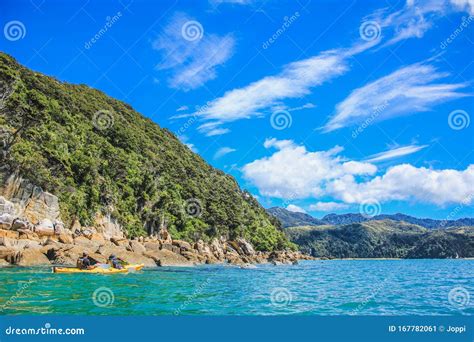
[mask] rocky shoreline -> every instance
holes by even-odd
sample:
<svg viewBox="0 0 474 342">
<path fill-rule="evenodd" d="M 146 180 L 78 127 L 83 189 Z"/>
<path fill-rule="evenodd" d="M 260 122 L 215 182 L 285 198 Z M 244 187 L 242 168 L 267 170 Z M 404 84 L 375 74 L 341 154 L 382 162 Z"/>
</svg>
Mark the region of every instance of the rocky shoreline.
<svg viewBox="0 0 474 342">
<path fill-rule="evenodd" d="M 105 263 L 109 255 L 114 254 L 125 262 L 133 264 L 143 264 L 147 267 L 162 266 L 190 266 L 202 264 L 211 264 L 226 263 L 245 267 L 251 264 L 270 263 L 275 265 L 294 264 L 299 260 L 312 258 L 299 252 L 287 251 L 265 252 L 255 251 L 251 244 L 243 239 L 238 239 L 234 241 L 227 241 L 223 239 L 213 239 L 210 244 L 200 240 L 193 244 L 180 240 L 173 240 L 169 234 L 164 238 L 152 237 L 143 237 L 136 239 L 128 239 L 121 237 L 113 237 L 108 239 L 91 227 L 73 232 L 65 229 L 59 231 L 53 226 L 46 230 L 44 220 L 39 228 L 0 229 L 0 266 L 32 266 L 61 265 L 74 266 L 78 257 L 87 252 L 91 258 L 101 263 Z M 11 228 L 19 225 L 18 220 L 13 222 Z"/>
<path fill-rule="evenodd" d="M 209 264 L 226 263 L 243 266 L 258 263 L 288 264 L 297 263 L 298 260 L 312 258 L 299 252 L 289 251 L 263 252 L 256 251 L 252 245 L 244 239 L 228 240 L 223 237 L 207 242 L 199 240 L 194 243 L 173 239 L 164 226 L 151 236 L 128 239 L 124 236 L 122 227 L 110 217 L 98 213 L 94 219 L 93 226 L 83 226 L 75 219 L 67 228 L 61 219 L 58 198 L 14 174 L 0 182 L 0 240 L 0 266 L 31 266 L 60 265 L 75 266 L 78 258 L 86 251 L 96 262 L 105 263 L 109 255 L 113 254 L 127 263 L 136 264 L 143 264 L 147 267 L 164 266 L 191 266 L 201 264 Z"/>
</svg>

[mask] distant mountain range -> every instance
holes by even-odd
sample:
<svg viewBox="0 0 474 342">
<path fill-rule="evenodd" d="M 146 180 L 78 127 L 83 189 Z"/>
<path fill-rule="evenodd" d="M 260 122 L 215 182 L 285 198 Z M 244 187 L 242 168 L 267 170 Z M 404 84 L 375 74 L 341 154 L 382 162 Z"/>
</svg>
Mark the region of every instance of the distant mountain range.
<svg viewBox="0 0 474 342">
<path fill-rule="evenodd" d="M 431 229 L 457 227 L 474 226 L 474 218 L 463 218 L 455 220 L 439 220 L 427 218 L 418 218 L 400 213 L 394 214 L 390 214 L 377 215 L 373 217 L 366 217 L 359 213 L 337 214 L 329 214 L 320 219 L 315 218 L 308 214 L 297 212 L 293 212 L 283 208 L 277 207 L 267 208 L 267 212 L 275 217 L 280 221 L 283 228 L 302 226 L 340 225 L 344 225 L 371 221 L 390 220 L 400 222 L 404 222 Z"/>
<path fill-rule="evenodd" d="M 275 217 L 280 221 L 283 228 L 299 226 L 315 226 L 327 224 L 320 220 L 311 216 L 311 215 L 304 213 L 297 212 L 293 212 L 283 208 L 279 207 L 271 207 L 273 208 L 266 209 L 269 214 Z"/>
<path fill-rule="evenodd" d="M 315 257 L 336 258 L 461 258 L 474 257 L 474 227 L 452 227 L 444 229 L 429 229 L 402 221 L 384 220 L 377 221 L 373 220 L 360 223 L 354 223 L 338 225 L 295 227 L 287 228 L 286 232 L 292 242 L 296 243 L 302 251 Z"/>
</svg>

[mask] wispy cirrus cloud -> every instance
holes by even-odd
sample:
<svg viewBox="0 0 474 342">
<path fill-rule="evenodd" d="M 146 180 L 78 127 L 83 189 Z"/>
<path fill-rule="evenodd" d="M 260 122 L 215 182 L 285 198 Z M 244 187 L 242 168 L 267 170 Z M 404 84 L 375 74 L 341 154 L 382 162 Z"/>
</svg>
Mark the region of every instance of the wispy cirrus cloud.
<svg viewBox="0 0 474 342">
<path fill-rule="evenodd" d="M 474 13 L 474 2 L 471 0 L 407 0 L 404 6 L 399 11 L 389 12 L 388 8 L 379 9 L 365 18 L 363 20 L 376 22 L 382 34 L 386 40 L 383 46 L 388 46 L 407 39 L 414 38 L 422 38 L 435 24 L 435 22 L 450 12 L 461 11 L 470 13 L 472 16 Z"/>
<path fill-rule="evenodd" d="M 297 98 L 311 93 L 311 89 L 347 72 L 349 68 L 349 58 L 354 55 L 363 51 L 376 44 L 375 41 L 356 45 L 349 49 L 339 49 L 322 52 L 318 55 L 291 63 L 283 67 L 281 72 L 273 76 L 267 76 L 244 87 L 228 91 L 221 97 L 209 102 L 205 109 L 197 113 L 206 122 L 198 128 L 205 133 L 214 131 L 221 125 L 238 120 L 262 116 L 273 107 L 280 105 L 282 100 Z M 306 107 L 311 108 L 312 104 Z"/>
<path fill-rule="evenodd" d="M 275 106 L 285 106 L 284 101 L 296 98 L 310 94 L 313 88 L 321 85 L 328 81 L 346 73 L 350 68 L 349 61 L 351 57 L 379 44 L 382 40 L 386 40 L 385 45 L 390 45 L 402 40 L 414 37 L 421 37 L 433 26 L 433 22 L 448 11 L 463 11 L 472 9 L 468 0 L 432 0 L 422 1 L 408 0 L 402 9 L 392 12 L 385 8 L 376 11 L 363 20 L 374 20 L 382 31 L 372 40 L 368 41 L 363 44 L 359 43 L 347 49 L 336 49 L 322 52 L 318 55 L 285 65 L 280 73 L 257 80 L 243 87 L 230 90 L 224 93 L 224 95 L 208 103 L 204 110 L 189 115 L 197 115 L 205 122 L 197 128 L 200 132 L 210 136 L 228 133 L 229 129 L 221 126 L 234 121 L 256 117 L 261 117 L 269 113 Z M 246 0 L 215 0 L 214 3 L 227 2 L 241 4 L 250 4 L 254 1 Z"/>
<path fill-rule="evenodd" d="M 235 39 L 230 34 L 222 36 L 206 32 L 205 29 L 199 22 L 183 13 L 177 13 L 172 18 L 159 37 L 153 43 L 153 48 L 161 53 L 162 61 L 155 66 L 159 70 L 168 70 L 170 74 L 168 81 L 170 87 L 185 90 L 196 89 L 211 80 L 217 77 L 217 67 L 223 64 L 233 55 L 235 43 Z"/>
<path fill-rule="evenodd" d="M 235 152 L 236 150 L 236 149 L 228 147 L 221 147 L 223 148 L 219 148 L 214 155 L 214 159 L 218 159 L 232 152 Z"/>
<path fill-rule="evenodd" d="M 336 105 L 336 112 L 322 129 L 327 132 L 356 124 L 372 117 L 375 110 L 383 106 L 384 110 L 377 112 L 376 122 L 399 116 L 429 111 L 434 106 L 440 103 L 470 95 L 459 91 L 468 85 L 464 83 L 444 83 L 439 81 L 450 74 L 438 71 L 433 65 L 422 63 L 417 63 L 409 66 L 403 67 L 388 75 L 371 82 L 355 90 L 344 100 Z"/>
<path fill-rule="evenodd" d="M 421 38 L 432 26 L 434 20 L 441 16 L 446 9 L 447 2 L 443 0 L 427 0 L 423 1 L 407 1 L 404 7 L 400 10 L 391 13 L 387 13 L 387 9 L 381 9 L 370 15 L 365 19 L 377 22 L 381 29 L 385 37 L 390 37 L 384 44 L 384 46 L 391 45 L 403 40 L 411 38 Z"/>
<path fill-rule="evenodd" d="M 183 105 L 176 109 L 176 113 L 177 112 L 185 111 L 189 109 L 188 106 Z"/>
<path fill-rule="evenodd" d="M 365 161 L 368 162 L 376 162 L 388 160 L 397 158 L 415 153 L 429 146 L 427 145 L 409 145 L 407 146 L 399 147 L 390 149 L 386 151 L 369 156 Z"/>
<path fill-rule="evenodd" d="M 185 143 L 185 144 L 192 152 L 197 153 L 198 153 L 198 150 L 194 144 L 190 143 Z"/>
</svg>

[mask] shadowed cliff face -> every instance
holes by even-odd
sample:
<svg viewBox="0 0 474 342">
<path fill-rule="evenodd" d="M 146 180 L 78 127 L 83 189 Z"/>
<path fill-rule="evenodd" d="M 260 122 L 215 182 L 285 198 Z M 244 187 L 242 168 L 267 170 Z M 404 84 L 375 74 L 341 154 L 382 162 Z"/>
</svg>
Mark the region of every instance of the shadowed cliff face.
<svg viewBox="0 0 474 342">
<path fill-rule="evenodd" d="M 56 196 L 44 191 L 19 175 L 14 173 L 8 175 L 4 173 L 0 173 L 0 214 L 13 216 L 13 218 L 20 217 L 28 219 L 31 223 L 36 224 L 45 219 L 52 221 L 59 220 L 60 216 L 59 202 Z"/>
<path fill-rule="evenodd" d="M 15 231 L 20 227 L 20 221 L 24 223 L 24 228 L 38 231 L 42 229 L 46 232 L 50 230 L 53 234 L 55 227 L 58 234 L 65 229 L 61 216 L 58 197 L 50 193 L 46 192 L 41 188 L 24 179 L 16 173 L 8 174 L 0 172 L 0 229 L 12 229 L 13 222 L 17 220 Z M 107 239 L 114 237 L 124 238 L 124 228 L 109 215 L 105 216 L 98 211 L 93 219 L 93 227 Z M 71 232 L 82 229 L 80 224 L 76 219 L 71 225 L 67 227 Z"/>
<path fill-rule="evenodd" d="M 173 134 L 140 115 L 129 106 L 87 86 L 66 84 L 27 69 L 5 54 L 0 54 L 0 71 L 1 95 L 0 118 L 1 164 L 6 175 L 17 174 L 44 192 L 57 196 L 62 220 L 68 228 L 77 221 L 83 226 L 94 226 L 98 213 L 121 227 L 128 237 L 154 235 L 165 227 L 176 238 L 191 241 L 199 239 L 209 241 L 214 237 L 223 236 L 227 239 L 246 238 L 259 250 L 276 250 L 292 247 L 281 230 L 277 229 L 268 214 L 249 193 L 241 190 L 233 178 L 213 168 L 179 141 Z"/>
</svg>

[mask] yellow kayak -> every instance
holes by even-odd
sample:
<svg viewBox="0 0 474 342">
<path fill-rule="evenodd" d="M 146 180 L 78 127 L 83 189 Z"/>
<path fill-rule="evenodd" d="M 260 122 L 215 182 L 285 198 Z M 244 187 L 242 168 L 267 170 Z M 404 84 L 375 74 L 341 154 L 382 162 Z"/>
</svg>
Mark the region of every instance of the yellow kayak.
<svg viewBox="0 0 474 342">
<path fill-rule="evenodd" d="M 128 265 L 123 266 L 130 271 L 139 271 L 143 269 L 144 265 L 145 264 L 132 264 Z"/>
<path fill-rule="evenodd" d="M 135 265 L 127 265 L 122 269 L 116 269 L 111 267 L 105 268 L 97 267 L 93 269 L 82 269 L 71 267 L 53 267 L 53 273 L 81 273 L 104 274 L 109 274 L 126 273 L 140 270 L 145 266 L 142 264 L 137 264 Z"/>
</svg>

